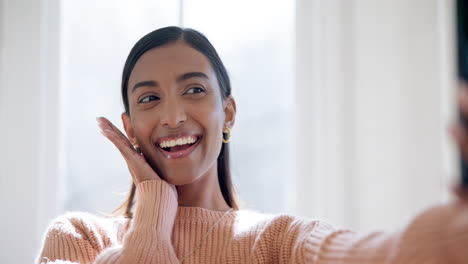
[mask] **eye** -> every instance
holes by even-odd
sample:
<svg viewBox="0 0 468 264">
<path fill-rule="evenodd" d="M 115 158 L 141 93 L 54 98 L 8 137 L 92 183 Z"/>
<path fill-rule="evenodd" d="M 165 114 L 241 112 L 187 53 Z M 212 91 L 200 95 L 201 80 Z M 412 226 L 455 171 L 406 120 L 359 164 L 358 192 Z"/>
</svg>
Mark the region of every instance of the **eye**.
<svg viewBox="0 0 468 264">
<path fill-rule="evenodd" d="M 193 87 L 191 88 L 185 93 L 190 94 L 196 94 L 201 93 L 205 91 L 203 88 L 199 87 Z"/>
<path fill-rule="evenodd" d="M 152 95 L 148 96 L 147 96 L 143 98 L 138 102 L 141 103 L 145 103 L 151 101 L 153 101 L 148 99 L 150 98 L 157 98 L 154 100 L 159 100 L 160 98 L 156 96 Z"/>
</svg>

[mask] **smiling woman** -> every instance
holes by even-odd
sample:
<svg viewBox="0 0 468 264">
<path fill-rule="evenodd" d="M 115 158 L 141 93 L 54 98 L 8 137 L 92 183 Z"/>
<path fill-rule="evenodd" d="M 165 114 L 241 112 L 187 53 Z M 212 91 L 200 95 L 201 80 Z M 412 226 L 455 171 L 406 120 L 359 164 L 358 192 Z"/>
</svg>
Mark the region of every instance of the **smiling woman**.
<svg viewBox="0 0 468 264">
<path fill-rule="evenodd" d="M 140 40 L 131 51 L 125 64 L 122 80 L 122 95 L 125 111 L 122 115 L 124 127 L 131 142 L 139 145 L 148 163 L 158 174 L 161 178 L 184 189 L 187 196 L 179 195 L 179 204 L 184 204 L 219 210 L 228 207 L 238 208 L 234 195 L 229 168 L 229 152 L 228 145 L 222 145 L 223 130 L 228 131 L 234 124 L 236 105 L 231 93 L 230 81 L 225 68 L 213 47 L 204 36 L 190 29 L 184 31 L 175 27 L 167 27 L 151 33 Z M 131 196 L 125 204 L 126 214 L 130 214 Z M 189 140 L 192 144 L 187 149 L 177 145 L 186 145 Z M 193 195 L 200 196 L 204 194 L 202 200 L 194 199 Z M 219 184 L 220 188 L 211 188 Z M 135 192 L 133 185 L 131 194 Z M 181 144 L 184 139 L 187 143 Z"/>
<path fill-rule="evenodd" d="M 49 225 L 38 263 L 284 263 L 464 263 L 468 256 L 464 247 L 468 241 L 468 203 L 462 199 L 427 209 L 416 217 L 402 230 L 392 233 L 378 232 L 362 235 L 349 230 L 340 230 L 325 222 L 285 214 L 267 215 L 239 208 L 230 178 L 229 153 L 230 128 L 235 125 L 236 109 L 227 72 L 215 50 L 206 37 L 195 30 L 176 27 L 166 27 L 151 32 L 137 42 L 127 58 L 122 78 L 122 97 L 125 108 L 122 118 L 126 135 L 104 117 L 97 119 L 103 135 L 112 142 L 124 158 L 132 177 L 133 184 L 128 198 L 113 216 L 105 217 L 82 213 L 69 213 L 59 217 Z"/>
</svg>

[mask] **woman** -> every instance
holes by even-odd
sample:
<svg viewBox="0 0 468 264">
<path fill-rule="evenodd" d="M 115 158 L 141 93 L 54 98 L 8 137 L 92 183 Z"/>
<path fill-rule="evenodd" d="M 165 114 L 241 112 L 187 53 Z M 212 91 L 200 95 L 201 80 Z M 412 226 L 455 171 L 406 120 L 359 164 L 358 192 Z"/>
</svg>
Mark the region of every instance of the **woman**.
<svg viewBox="0 0 468 264">
<path fill-rule="evenodd" d="M 417 216 L 401 231 L 392 233 L 376 232 L 364 236 L 348 230 L 339 230 L 324 222 L 285 215 L 274 216 L 239 210 L 229 173 L 229 150 L 230 130 L 235 124 L 236 104 L 232 96 L 228 74 L 214 48 L 203 35 L 194 30 L 175 27 L 167 27 L 149 33 L 136 43 L 126 61 L 122 78 L 122 96 L 126 111 L 121 115 L 127 137 L 105 118 L 97 118 L 101 131 L 119 150 L 127 162 L 134 183 L 127 201 L 119 209 L 118 216 L 105 218 L 83 213 L 70 213 L 57 218 L 49 227 L 37 263 L 285 263 L 465 263 L 468 258 L 468 200 L 460 187 L 457 192 L 459 198 L 452 203 L 435 206 Z M 464 146 L 466 132 L 459 126 L 454 126 L 453 134 L 459 146 Z M 461 106 L 468 109 L 467 96 L 461 96 L 464 100 Z"/>
</svg>

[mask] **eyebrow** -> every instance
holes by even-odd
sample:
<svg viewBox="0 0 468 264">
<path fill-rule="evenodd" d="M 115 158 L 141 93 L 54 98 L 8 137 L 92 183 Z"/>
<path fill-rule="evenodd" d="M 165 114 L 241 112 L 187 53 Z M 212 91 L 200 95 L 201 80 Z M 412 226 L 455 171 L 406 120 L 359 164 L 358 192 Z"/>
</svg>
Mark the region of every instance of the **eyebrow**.
<svg viewBox="0 0 468 264">
<path fill-rule="evenodd" d="M 207 79 L 209 79 L 207 75 L 205 73 L 201 72 L 187 72 L 177 77 L 176 82 L 181 82 L 188 79 L 197 77 Z M 150 81 L 142 81 L 135 84 L 132 89 L 132 93 L 135 92 L 136 89 L 140 87 L 156 87 L 158 86 L 158 82 L 153 80 L 148 80 Z"/>
</svg>

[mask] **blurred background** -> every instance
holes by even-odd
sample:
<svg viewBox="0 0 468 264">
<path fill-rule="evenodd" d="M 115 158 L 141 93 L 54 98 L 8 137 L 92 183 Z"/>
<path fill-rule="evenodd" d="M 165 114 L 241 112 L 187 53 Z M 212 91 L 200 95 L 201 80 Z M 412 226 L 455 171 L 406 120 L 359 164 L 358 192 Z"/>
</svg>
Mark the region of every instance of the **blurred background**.
<svg viewBox="0 0 468 264">
<path fill-rule="evenodd" d="M 0 151 L 0 242 L 0 263 L 32 263 L 39 252 L 47 226 L 53 219 L 67 211 L 109 212 L 122 202 L 131 182 L 125 161 L 115 147 L 99 133 L 94 117 L 106 116 L 123 131 L 120 116 L 124 110 L 120 95 L 120 77 L 126 57 L 137 40 L 154 29 L 171 25 L 194 28 L 205 34 L 218 51 L 229 72 L 238 111 L 231 144 L 234 181 L 245 208 L 267 213 L 286 213 L 323 220 L 340 227 L 365 232 L 376 230 L 398 230 L 423 209 L 451 198 L 449 187 L 458 177 L 457 151 L 446 130 L 456 115 L 455 95 L 456 89 L 453 2 L 444 0 L 174 0 L 95 1 L 46 0 L 0 0 L 0 137 L 3 141 Z"/>
</svg>

